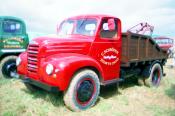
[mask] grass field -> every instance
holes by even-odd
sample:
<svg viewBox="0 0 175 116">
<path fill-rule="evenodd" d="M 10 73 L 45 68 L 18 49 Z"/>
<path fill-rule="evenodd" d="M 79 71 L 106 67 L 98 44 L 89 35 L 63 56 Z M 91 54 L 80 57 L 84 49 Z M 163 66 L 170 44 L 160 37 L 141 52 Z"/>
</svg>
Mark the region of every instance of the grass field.
<svg viewBox="0 0 175 116">
<path fill-rule="evenodd" d="M 116 85 L 106 87 L 102 87 L 101 91 L 100 96 L 95 106 L 85 111 L 79 112 L 73 112 L 67 109 L 64 104 L 63 100 L 63 96 L 60 92 L 60 94 L 49 93 L 45 91 L 40 91 L 33 93 L 29 92 L 25 87 L 21 81 L 16 79 L 0 79 L 0 116 L 60 116 L 64 115 L 73 116 L 71 115 L 80 116 L 104 116 L 108 115 L 113 116 L 175 116 L 175 69 L 170 68 L 169 64 L 171 63 L 170 59 L 167 64 L 164 68 L 167 75 L 163 79 L 161 85 L 157 88 L 150 88 L 143 86 L 138 86 L 135 80 L 131 81 L 129 80 L 121 85 L 117 91 Z"/>
</svg>

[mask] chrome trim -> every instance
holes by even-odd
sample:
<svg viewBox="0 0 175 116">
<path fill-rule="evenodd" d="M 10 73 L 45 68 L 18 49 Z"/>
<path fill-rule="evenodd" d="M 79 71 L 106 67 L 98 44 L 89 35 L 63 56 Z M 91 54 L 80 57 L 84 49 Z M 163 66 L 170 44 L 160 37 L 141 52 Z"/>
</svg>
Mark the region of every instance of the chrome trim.
<svg viewBox="0 0 175 116">
<path fill-rule="evenodd" d="M 25 52 L 27 50 L 25 49 L 3 49 L 0 51 L 6 53 L 15 52 Z"/>
<path fill-rule="evenodd" d="M 37 69 L 38 67 L 35 65 L 29 64 L 26 66 Z"/>
<path fill-rule="evenodd" d="M 35 61 L 39 61 L 35 58 L 32 58 L 28 57 L 28 60 Z"/>
<path fill-rule="evenodd" d="M 28 50 L 28 53 L 37 54 L 38 54 L 38 51 L 36 51 Z"/>
</svg>

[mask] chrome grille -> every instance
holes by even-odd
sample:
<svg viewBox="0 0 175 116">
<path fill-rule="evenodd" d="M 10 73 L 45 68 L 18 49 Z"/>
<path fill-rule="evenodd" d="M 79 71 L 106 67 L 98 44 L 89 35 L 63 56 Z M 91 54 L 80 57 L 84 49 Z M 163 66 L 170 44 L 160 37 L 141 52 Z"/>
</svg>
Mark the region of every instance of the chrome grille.
<svg viewBox="0 0 175 116">
<path fill-rule="evenodd" d="M 39 45 L 32 45 L 32 44 L 28 46 L 28 57 L 27 61 L 28 59 L 28 64 L 27 69 L 28 67 L 28 72 L 37 73 L 38 69 L 38 55 Z"/>
</svg>

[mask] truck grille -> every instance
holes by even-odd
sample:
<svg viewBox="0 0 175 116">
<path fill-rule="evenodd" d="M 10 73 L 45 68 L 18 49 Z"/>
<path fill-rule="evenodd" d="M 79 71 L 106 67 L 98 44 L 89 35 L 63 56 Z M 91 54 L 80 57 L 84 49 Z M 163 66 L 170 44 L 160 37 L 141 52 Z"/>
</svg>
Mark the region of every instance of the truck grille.
<svg viewBox="0 0 175 116">
<path fill-rule="evenodd" d="M 28 48 L 28 57 L 27 61 L 28 59 L 28 64 L 27 69 L 28 67 L 28 72 L 35 73 L 39 72 L 38 71 L 38 55 L 39 45 L 29 45 Z"/>
</svg>

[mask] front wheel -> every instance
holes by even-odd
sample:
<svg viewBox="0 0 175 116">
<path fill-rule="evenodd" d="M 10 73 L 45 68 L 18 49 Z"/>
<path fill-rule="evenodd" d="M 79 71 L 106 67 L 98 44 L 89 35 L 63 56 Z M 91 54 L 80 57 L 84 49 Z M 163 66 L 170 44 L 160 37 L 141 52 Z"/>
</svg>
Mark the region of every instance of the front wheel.
<svg viewBox="0 0 175 116">
<path fill-rule="evenodd" d="M 97 75 L 94 71 L 90 70 L 83 70 L 74 76 L 71 82 L 67 91 L 65 92 L 64 97 L 64 101 L 66 106 L 70 109 L 74 111 L 78 111 L 85 110 L 89 108 L 94 105 L 97 100 L 98 96 L 99 96 L 100 86 L 99 80 Z"/>
<path fill-rule="evenodd" d="M 150 74 L 149 77 L 145 78 L 145 85 L 150 87 L 155 86 L 153 87 L 158 87 L 160 84 L 161 80 L 163 76 L 162 72 L 162 68 L 160 64 L 159 63 L 155 63 L 155 65 L 154 63 L 150 70 Z"/>
<path fill-rule="evenodd" d="M 3 58 L 1 62 L 0 63 L 0 77 L 11 78 L 17 77 L 16 78 L 18 77 L 17 71 L 16 67 L 17 69 L 16 64 L 16 60 L 17 56 L 8 56 L 4 58 Z"/>
</svg>

